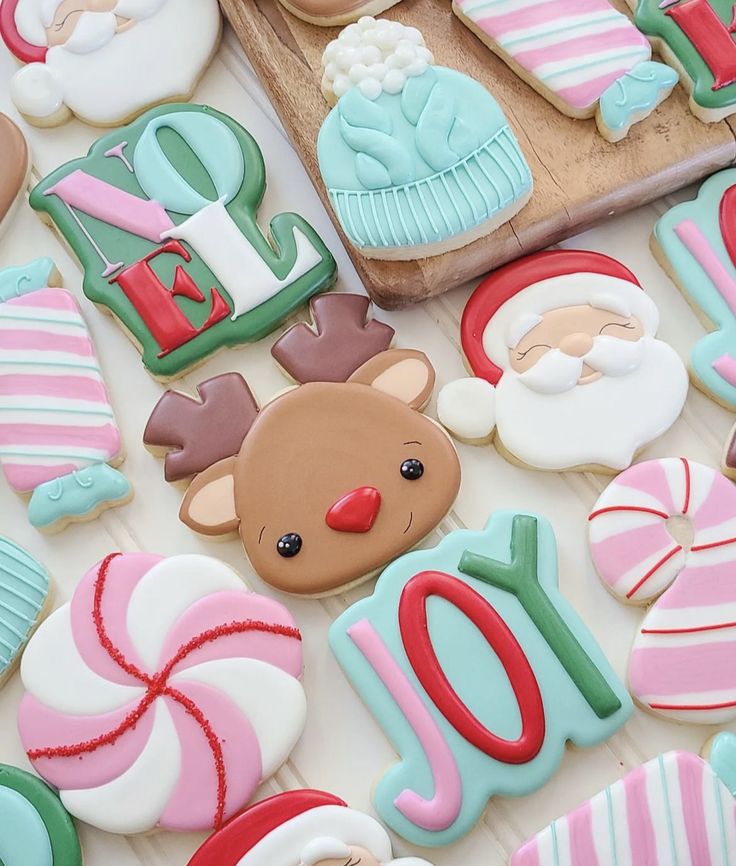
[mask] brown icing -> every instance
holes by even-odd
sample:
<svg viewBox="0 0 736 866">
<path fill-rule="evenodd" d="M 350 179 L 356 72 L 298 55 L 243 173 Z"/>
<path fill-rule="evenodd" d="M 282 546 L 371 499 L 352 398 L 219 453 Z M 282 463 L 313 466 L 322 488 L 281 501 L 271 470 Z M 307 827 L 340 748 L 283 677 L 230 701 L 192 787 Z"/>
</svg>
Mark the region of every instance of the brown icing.
<svg viewBox="0 0 736 866">
<path fill-rule="evenodd" d="M 736 426 L 731 431 L 728 444 L 726 449 L 725 462 L 726 469 L 736 470 Z"/>
<path fill-rule="evenodd" d="M 328 18 L 332 18 L 340 16 L 366 5 L 366 0 L 288 0 L 288 4 L 304 14 L 317 18 L 321 17 Z"/>
<path fill-rule="evenodd" d="M 2 159 L 2 167 L 0 171 L 0 222 L 2 222 L 14 204 L 25 184 L 28 170 L 29 155 L 27 145 L 22 134 L 16 125 L 4 114 L 0 114 L 0 155 Z"/>
<path fill-rule="evenodd" d="M 435 372 L 426 355 L 418 350 L 408 349 L 397 349 L 380 353 L 365 363 L 351 375 L 349 381 L 369 385 L 409 404 L 411 408 L 422 410 L 429 401 L 435 385 Z"/>
<path fill-rule="evenodd" d="M 390 326 L 367 318 L 370 302 L 367 297 L 353 294 L 332 293 L 313 297 L 310 304 L 313 326 L 299 323 L 288 329 L 272 348 L 273 358 L 299 383 L 323 381 L 344 382 L 366 361 L 389 348 L 395 333 Z"/>
</svg>

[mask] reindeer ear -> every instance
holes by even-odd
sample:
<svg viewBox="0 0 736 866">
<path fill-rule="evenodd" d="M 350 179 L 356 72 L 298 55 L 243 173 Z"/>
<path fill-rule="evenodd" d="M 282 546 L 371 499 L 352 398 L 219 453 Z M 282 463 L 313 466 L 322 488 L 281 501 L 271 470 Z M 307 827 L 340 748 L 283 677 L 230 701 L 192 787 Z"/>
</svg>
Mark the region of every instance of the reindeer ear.
<svg viewBox="0 0 736 866">
<path fill-rule="evenodd" d="M 399 399 L 414 409 L 420 410 L 424 408 L 430 399 L 435 383 L 435 371 L 425 354 L 417 350 L 403 349 L 395 349 L 382 352 L 365 363 L 347 381 L 365 384 Z"/>
<path fill-rule="evenodd" d="M 230 457 L 220 461 L 195 477 L 188 489 L 181 506 L 179 515 L 182 522 L 199 533 L 210 536 L 217 536 L 236 531 L 240 523 L 235 506 L 235 492 L 234 471 L 237 457 Z"/>
</svg>

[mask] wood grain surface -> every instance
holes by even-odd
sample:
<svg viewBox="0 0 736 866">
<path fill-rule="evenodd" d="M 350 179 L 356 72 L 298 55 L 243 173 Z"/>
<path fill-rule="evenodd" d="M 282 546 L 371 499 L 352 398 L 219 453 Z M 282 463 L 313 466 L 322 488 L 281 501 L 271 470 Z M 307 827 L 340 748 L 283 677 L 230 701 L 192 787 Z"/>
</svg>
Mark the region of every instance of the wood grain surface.
<svg viewBox="0 0 736 866">
<path fill-rule="evenodd" d="M 669 193 L 736 161 L 736 134 L 728 122 L 704 126 L 689 112 L 687 95 L 681 86 L 647 120 L 635 126 L 627 139 L 614 145 L 601 138 L 593 120 L 575 121 L 561 114 L 518 77 L 452 14 L 450 0 L 404 0 L 385 15 L 420 28 L 438 64 L 455 68 L 481 81 L 500 102 L 510 121 L 533 172 L 535 189 L 531 202 L 508 224 L 460 250 L 408 263 L 368 260 L 344 238 L 327 198 L 316 160 L 316 134 L 329 109 L 320 92 L 321 58 L 325 45 L 339 33 L 339 28 L 319 28 L 290 15 L 276 0 L 219 0 L 329 212 L 371 297 L 385 309 L 397 309 L 449 290 L 504 263 L 567 238 L 614 215 Z M 622 0 L 613 0 L 622 11 L 628 9 Z M 269 170 L 277 170 L 265 154 Z"/>
</svg>

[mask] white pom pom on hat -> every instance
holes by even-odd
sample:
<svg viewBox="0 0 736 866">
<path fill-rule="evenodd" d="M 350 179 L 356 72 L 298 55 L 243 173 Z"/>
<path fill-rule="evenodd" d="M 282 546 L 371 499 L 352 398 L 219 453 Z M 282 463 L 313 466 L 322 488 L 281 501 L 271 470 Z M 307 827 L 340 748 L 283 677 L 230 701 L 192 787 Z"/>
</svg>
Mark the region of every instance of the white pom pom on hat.
<svg viewBox="0 0 736 866">
<path fill-rule="evenodd" d="M 50 118 L 65 108 L 63 87 L 58 75 L 45 64 L 37 62 L 28 64 L 17 71 L 11 80 L 10 89 L 10 96 L 18 111 L 27 118 L 36 119 Z"/>
</svg>

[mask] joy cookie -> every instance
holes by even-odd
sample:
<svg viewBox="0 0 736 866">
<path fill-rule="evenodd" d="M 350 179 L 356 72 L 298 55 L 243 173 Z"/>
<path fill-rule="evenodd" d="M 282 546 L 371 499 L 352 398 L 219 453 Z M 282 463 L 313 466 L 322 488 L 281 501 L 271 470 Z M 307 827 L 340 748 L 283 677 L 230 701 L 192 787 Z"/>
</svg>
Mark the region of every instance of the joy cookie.
<svg viewBox="0 0 736 866">
<path fill-rule="evenodd" d="M 453 11 L 488 47 L 561 112 L 576 119 L 595 118 L 601 135 L 613 143 L 627 136 L 632 125 L 644 119 L 670 95 L 678 80 L 678 73 L 670 67 L 652 60 L 651 46 L 643 34 L 607 0 L 483 0 L 453 0 Z"/>
<path fill-rule="evenodd" d="M 3 157 L 2 169 L 0 169 L 0 235 L 4 230 L 9 218 L 24 192 L 30 177 L 31 164 L 28 147 L 24 137 L 16 125 L 5 115 L 0 112 L 0 153 Z"/>
<path fill-rule="evenodd" d="M 72 819 L 64 808 L 55 792 L 40 779 L 13 766 L 0 764 L 0 861 L 6 866 L 82 866 L 82 855 L 78 836 Z"/>
<path fill-rule="evenodd" d="M 704 122 L 720 121 L 736 111 L 736 43 L 733 36 L 733 3 L 729 0 L 627 0 L 634 11 L 634 23 L 650 39 L 655 49 L 669 64 L 680 71 L 682 84 L 690 92 L 690 107 L 695 116 Z"/>
<path fill-rule="evenodd" d="M 393 332 L 387 326 L 365 322 L 367 299 L 334 294 L 319 300 L 319 333 L 299 324 L 276 342 L 272 351 L 282 368 L 300 384 L 277 395 L 260 409 L 240 373 L 225 374 L 200 385 L 201 402 L 179 392 L 167 392 L 155 408 L 144 433 L 144 444 L 156 453 L 167 449 L 166 476 L 170 481 L 192 479 L 181 506 L 180 519 L 194 530 L 212 537 L 238 531 L 250 563 L 261 578 L 277 589 L 312 597 L 331 594 L 366 579 L 391 560 L 415 546 L 444 518 L 454 502 L 460 483 L 460 465 L 454 446 L 442 428 L 420 412 L 431 396 L 436 375 L 427 357 L 417 350 L 380 348 L 390 343 Z"/>
<path fill-rule="evenodd" d="M 459 439 L 475 442 L 489 441 L 495 432 L 497 445 L 507 459 L 530 468 L 553 471 L 584 470 L 615 472 L 628 467 L 639 450 L 667 431 L 678 418 L 687 396 L 688 378 L 684 365 L 672 347 L 657 338 L 659 311 L 627 267 L 602 254 L 583 251 L 553 251 L 526 257 L 493 273 L 478 286 L 464 309 L 461 327 L 462 350 L 475 380 L 462 379 L 445 386 L 438 397 L 438 417 Z"/>
<path fill-rule="evenodd" d="M 167 558 L 145 553 L 111 554 L 85 574 L 70 602 L 53 613 L 30 640 L 20 666 L 26 692 L 17 715 L 20 737 L 35 770 L 58 790 L 68 812 L 99 829 L 124 834 L 147 832 L 155 828 L 186 831 L 218 828 L 247 804 L 260 784 L 282 765 L 301 734 L 305 720 L 305 694 L 299 681 L 302 671 L 301 636 L 287 610 L 277 602 L 251 592 L 233 570 L 218 560 L 198 555 L 180 555 Z"/>
<path fill-rule="evenodd" d="M 736 862 L 735 784 L 732 769 L 736 761 L 736 737 L 730 733 L 720 733 L 713 741 L 706 760 L 690 752 L 676 751 L 666 753 L 640 766 L 564 817 L 554 822 L 519 849 L 511 858 L 510 866 L 560 866 L 564 864 L 580 864 L 586 866 L 619 866 L 623 863 L 659 866 L 727 866 Z"/>
<path fill-rule="evenodd" d="M 332 206 L 346 236 L 367 258 L 415 260 L 456 249 L 494 231 L 521 210 L 532 194 L 532 177 L 524 156 L 501 108 L 482 84 L 456 71 L 435 65 L 419 31 L 396 22 L 365 17 L 345 28 L 323 53 L 322 91 L 333 108 L 320 129 L 317 146 L 320 169 Z"/>
<path fill-rule="evenodd" d="M 233 819 L 204 843 L 190 860 L 188 866 L 338 866 L 432 866 L 427 861 L 414 857 L 394 859 L 390 837 L 378 821 L 364 814 L 350 809 L 344 801 L 330 794 L 314 790 L 296 790 L 279 794 L 257 803 Z"/>
<path fill-rule="evenodd" d="M 691 352 L 689 367 L 693 382 L 715 400 L 730 410 L 736 409 L 736 272 L 736 170 L 731 169 L 716 174 L 705 182 L 695 200 L 683 203 L 670 209 L 655 225 L 651 240 L 652 251 L 662 266 L 682 292 L 710 333 L 696 342 Z"/>
<path fill-rule="evenodd" d="M 133 124 L 99 139 L 87 156 L 62 166 L 41 182 L 31 196 L 32 206 L 50 217 L 82 262 L 85 273 L 84 290 L 89 299 L 112 313 L 142 352 L 143 362 L 153 376 L 165 380 L 182 374 L 222 348 L 261 339 L 312 295 L 330 286 L 337 276 L 334 259 L 312 227 L 298 215 L 283 212 L 270 220 L 270 242 L 256 223 L 256 214 L 265 190 L 265 166 L 257 142 L 238 123 L 211 108 L 193 105 L 168 105 L 149 112 Z"/>
<path fill-rule="evenodd" d="M 433 846 L 449 844 L 471 830 L 495 794 L 522 796 L 542 786 L 558 768 L 567 740 L 584 747 L 604 741 L 625 723 L 633 708 L 629 697 L 581 620 L 559 592 L 555 540 L 550 523 L 532 514 L 500 512 L 492 516 L 484 531 L 455 530 L 434 549 L 413 552 L 395 561 L 382 573 L 373 595 L 353 605 L 331 626 L 329 643 L 341 666 L 396 748 L 401 761 L 385 774 L 374 790 L 374 804 L 380 817 L 395 831 L 414 844 Z"/>
<path fill-rule="evenodd" d="M 736 487 L 716 470 L 682 458 L 666 458 L 637 464 L 616 478 L 601 495 L 589 518 L 590 546 L 593 562 L 606 587 L 625 603 L 650 606 L 635 639 L 629 665 L 629 684 L 632 694 L 644 708 L 669 719 L 699 724 L 720 724 L 736 719 L 736 688 L 731 673 L 734 651 L 736 592 L 731 576 L 736 562 Z"/>
<path fill-rule="evenodd" d="M 132 486 L 115 467 L 124 462 L 124 448 L 96 353 L 77 301 L 70 292 L 59 287 L 60 277 L 51 259 L 41 258 L 26 265 L 0 271 L 0 466 L 9 485 L 22 496 L 29 496 L 28 517 L 36 528 L 56 532 L 69 523 L 92 519 L 105 509 L 125 504 L 132 498 Z"/>
<path fill-rule="evenodd" d="M 10 96 L 19 112 L 31 123 L 45 127 L 60 125 L 73 114 L 92 125 L 113 127 L 126 122 L 157 103 L 189 99 L 218 46 L 222 20 L 216 0 L 3 0 L 0 10 L 0 35 L 16 58 L 25 64 L 11 80 Z"/>
</svg>

